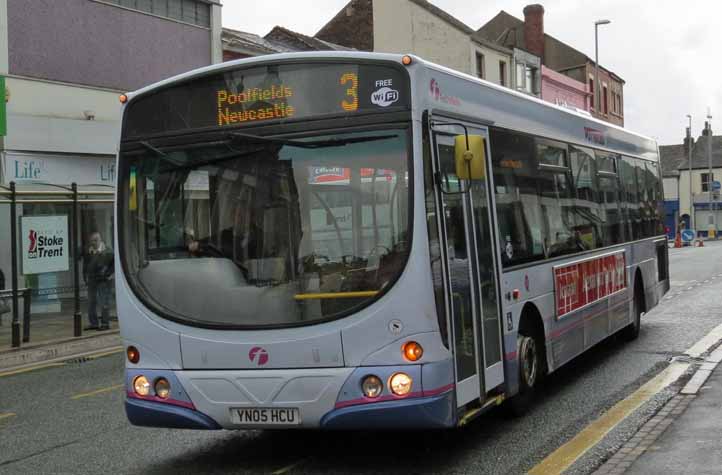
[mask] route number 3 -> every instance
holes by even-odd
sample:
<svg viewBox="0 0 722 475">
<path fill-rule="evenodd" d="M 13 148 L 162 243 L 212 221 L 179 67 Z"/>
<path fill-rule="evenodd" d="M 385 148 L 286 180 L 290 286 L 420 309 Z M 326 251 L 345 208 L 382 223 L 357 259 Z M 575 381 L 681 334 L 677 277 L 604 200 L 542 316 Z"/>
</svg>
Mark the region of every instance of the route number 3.
<svg viewBox="0 0 722 475">
<path fill-rule="evenodd" d="M 358 108 L 358 75 L 354 73 L 346 73 L 341 76 L 340 81 L 340 85 L 346 85 L 350 83 L 350 87 L 345 91 L 346 95 L 345 99 L 341 101 L 341 105 L 344 110 L 350 112 L 356 111 Z"/>
</svg>

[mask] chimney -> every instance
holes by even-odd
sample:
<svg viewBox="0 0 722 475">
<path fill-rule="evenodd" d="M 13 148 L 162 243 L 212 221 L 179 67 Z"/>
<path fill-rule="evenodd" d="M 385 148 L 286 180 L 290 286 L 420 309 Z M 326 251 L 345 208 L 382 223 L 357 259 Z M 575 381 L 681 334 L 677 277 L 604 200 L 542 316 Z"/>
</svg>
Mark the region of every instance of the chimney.
<svg viewBox="0 0 722 475">
<path fill-rule="evenodd" d="M 704 136 L 706 136 L 710 135 L 711 131 L 711 128 L 708 121 L 705 121 L 705 126 L 702 132 L 703 137 Z"/>
<path fill-rule="evenodd" d="M 542 59 L 542 64 L 544 64 L 544 9 L 542 5 L 538 4 L 533 4 L 525 7 L 523 11 L 525 19 L 524 24 L 524 28 L 525 46 L 528 51 L 538 56 Z"/>
<path fill-rule="evenodd" d="M 685 136 L 683 141 L 684 153 L 684 158 L 688 157 L 690 147 L 693 148 L 694 146 L 694 139 L 691 135 L 689 126 L 686 129 L 687 133 L 686 138 Z"/>
</svg>

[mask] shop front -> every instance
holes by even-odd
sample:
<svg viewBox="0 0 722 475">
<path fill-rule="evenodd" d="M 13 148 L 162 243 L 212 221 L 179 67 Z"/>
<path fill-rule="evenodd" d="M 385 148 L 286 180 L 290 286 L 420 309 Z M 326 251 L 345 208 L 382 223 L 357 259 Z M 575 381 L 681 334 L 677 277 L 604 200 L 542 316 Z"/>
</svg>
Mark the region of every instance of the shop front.
<svg viewBox="0 0 722 475">
<path fill-rule="evenodd" d="M 113 204 L 115 173 L 115 156 L 105 155 L 59 154 L 6 151 L 0 153 L 0 224 L 0 250 L 0 288 L 0 325 L 0 349 L 81 336 L 90 325 L 89 314 L 97 315 L 99 323 L 111 319 L 109 329 L 114 327 L 115 304 L 112 294 L 113 218 Z"/>
</svg>

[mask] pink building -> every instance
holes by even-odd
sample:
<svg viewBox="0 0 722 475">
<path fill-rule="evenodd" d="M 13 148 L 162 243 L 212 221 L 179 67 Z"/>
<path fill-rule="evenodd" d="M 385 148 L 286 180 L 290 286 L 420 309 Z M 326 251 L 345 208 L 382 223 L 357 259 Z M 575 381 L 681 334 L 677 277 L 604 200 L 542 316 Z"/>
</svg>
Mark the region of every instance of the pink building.
<svg viewBox="0 0 722 475">
<path fill-rule="evenodd" d="M 591 95 L 587 88 L 587 85 L 563 74 L 557 72 L 542 65 L 541 93 L 541 97 L 544 101 L 588 111 Z"/>
</svg>

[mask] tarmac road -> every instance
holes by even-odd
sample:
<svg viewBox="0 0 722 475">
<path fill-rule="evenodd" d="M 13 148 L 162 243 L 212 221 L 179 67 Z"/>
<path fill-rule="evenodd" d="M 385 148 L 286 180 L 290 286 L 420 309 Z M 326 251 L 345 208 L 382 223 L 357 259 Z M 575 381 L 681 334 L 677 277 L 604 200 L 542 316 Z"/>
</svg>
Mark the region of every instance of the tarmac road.
<svg viewBox="0 0 722 475">
<path fill-rule="evenodd" d="M 121 353 L 13 375 L 0 376 L 0 474 L 51 474 L 141 473 L 145 474 L 210 473 L 356 473 L 475 473 L 513 474 L 526 472 L 621 399 L 629 395 L 722 322 L 722 265 L 722 244 L 713 243 L 701 249 L 686 248 L 670 250 L 672 289 L 662 304 L 644 316 L 641 336 L 630 344 L 611 338 L 547 379 L 537 404 L 528 415 L 514 420 L 498 409 L 481 417 L 462 430 L 443 432 L 274 432 L 268 431 L 208 432 L 134 428 L 127 423 L 123 407 L 123 363 Z M 570 473 L 590 473 L 670 397 L 672 391 L 664 390 L 614 429 L 601 443 L 590 450 L 570 469 Z"/>
</svg>

